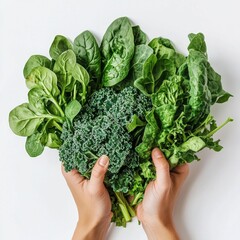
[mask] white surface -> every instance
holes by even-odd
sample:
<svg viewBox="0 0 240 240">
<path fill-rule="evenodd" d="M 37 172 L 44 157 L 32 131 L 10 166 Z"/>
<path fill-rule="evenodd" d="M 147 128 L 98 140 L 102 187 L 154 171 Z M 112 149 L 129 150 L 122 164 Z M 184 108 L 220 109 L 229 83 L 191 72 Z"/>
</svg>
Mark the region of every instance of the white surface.
<svg viewBox="0 0 240 240">
<path fill-rule="evenodd" d="M 190 175 L 177 204 L 175 214 L 175 220 L 178 231 L 182 240 L 215 240 L 240 239 L 240 230 L 239 226 L 240 218 L 240 163 L 239 154 L 240 118 L 239 114 L 240 90 L 240 67 L 239 63 L 240 49 L 239 7 L 237 0 L 220 1 L 214 0 L 191 1 L 169 0 L 156 1 L 130 0 L 113 1 L 109 0 L 91 1 L 69 0 L 65 1 L 49 0 L 36 1 L 30 0 L 0 0 L 0 131 L 0 147 L 1 151 L 0 162 L 0 240 L 63 240 L 70 239 L 76 222 L 76 210 L 68 189 L 60 172 L 60 165 L 56 151 L 46 150 L 42 156 L 32 160 L 26 153 L 24 147 L 25 138 L 15 136 L 8 127 L 8 113 L 12 108 L 26 100 L 27 92 L 22 74 L 23 65 L 30 55 L 37 53 L 47 55 L 49 47 L 55 35 L 60 34 L 67 36 L 72 39 L 85 29 L 92 30 L 100 39 L 112 20 L 118 17 L 126 15 L 135 23 L 140 25 L 150 38 L 161 36 L 172 39 L 180 50 L 185 52 L 188 43 L 187 34 L 191 32 L 203 32 L 206 37 L 210 61 L 216 69 L 222 76 L 224 88 L 236 96 L 227 103 L 221 106 L 215 106 L 213 110 L 219 124 L 229 116 L 233 117 L 235 121 L 216 134 L 216 138 L 221 138 L 224 149 L 219 153 L 205 151 L 201 153 L 202 161 L 193 163 Z M 141 227 L 135 221 L 125 229 L 115 228 L 110 230 L 109 240 L 147 239 Z"/>
</svg>

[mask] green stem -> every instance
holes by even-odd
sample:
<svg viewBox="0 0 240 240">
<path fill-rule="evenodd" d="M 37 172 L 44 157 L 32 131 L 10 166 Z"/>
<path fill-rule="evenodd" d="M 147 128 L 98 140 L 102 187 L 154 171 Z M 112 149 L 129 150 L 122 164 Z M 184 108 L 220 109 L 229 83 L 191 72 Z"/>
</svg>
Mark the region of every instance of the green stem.
<svg viewBox="0 0 240 240">
<path fill-rule="evenodd" d="M 73 100 L 76 100 L 76 85 L 74 85 L 73 94 Z"/>
<path fill-rule="evenodd" d="M 61 117 L 56 116 L 54 115 L 50 115 L 45 114 L 38 116 L 40 118 L 45 117 L 43 118 L 53 119 L 57 120 L 59 123 L 63 123 L 64 121 L 65 120 Z"/>
<path fill-rule="evenodd" d="M 133 206 L 137 205 L 139 200 L 143 195 L 143 193 L 139 192 L 139 193 L 135 195 L 133 201 L 131 202 L 131 206 Z"/>
<path fill-rule="evenodd" d="M 118 200 L 119 204 L 119 206 L 121 210 L 126 221 L 127 222 L 131 221 L 132 217 L 134 217 L 136 215 L 134 209 L 130 206 L 128 202 L 125 198 L 123 194 L 124 193 L 119 192 L 115 192 L 115 194 Z"/>
<path fill-rule="evenodd" d="M 213 117 L 209 114 L 206 118 L 198 127 L 194 132 L 193 135 L 195 136 L 205 128 L 207 124 L 209 124 L 213 119 Z"/>
<path fill-rule="evenodd" d="M 48 95 L 50 96 L 50 99 L 49 99 L 56 107 L 60 113 L 61 117 L 65 117 L 65 115 L 63 111 L 55 99 L 49 91 L 42 82 L 41 84 L 44 90 L 47 94 Z"/>
<path fill-rule="evenodd" d="M 212 136 L 214 134 L 219 130 L 224 127 L 227 123 L 233 121 L 233 119 L 232 118 L 228 118 L 225 122 L 215 129 L 207 134 L 205 137 L 207 138 Z"/>
<path fill-rule="evenodd" d="M 57 122 L 53 121 L 53 125 L 60 131 L 62 132 L 62 128 Z"/>
</svg>

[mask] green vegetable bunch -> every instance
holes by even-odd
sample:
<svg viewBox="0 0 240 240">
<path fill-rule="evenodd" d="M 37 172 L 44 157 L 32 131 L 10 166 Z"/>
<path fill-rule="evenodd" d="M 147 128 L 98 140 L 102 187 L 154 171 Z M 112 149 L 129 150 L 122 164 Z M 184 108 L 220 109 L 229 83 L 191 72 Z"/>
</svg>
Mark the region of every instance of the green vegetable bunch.
<svg viewBox="0 0 240 240">
<path fill-rule="evenodd" d="M 86 31 L 77 36 L 73 42 L 63 36 L 56 36 L 50 48 L 50 59 L 40 55 L 31 56 L 24 67 L 24 76 L 29 90 L 27 103 L 23 103 L 12 110 L 9 115 L 9 123 L 12 130 L 15 134 L 27 137 L 26 144 L 26 150 L 30 156 L 35 157 L 42 153 L 45 146 L 58 149 L 61 160 L 67 172 L 76 168 L 84 177 L 89 178 L 94 164 L 101 155 L 105 154 L 110 157 L 109 169 L 105 180 L 105 184 L 111 195 L 113 216 L 112 220 L 119 226 L 123 226 L 135 216 L 134 207 L 142 200 L 146 186 L 151 180 L 155 179 L 155 171 L 150 158 L 151 151 L 154 147 L 158 147 L 163 151 L 169 162 L 171 168 L 183 163 L 198 160 L 196 153 L 206 147 L 219 152 L 222 148 L 219 144 L 219 140 L 215 141 L 212 135 L 232 119 L 228 118 L 222 125 L 218 126 L 210 111 L 212 104 L 226 102 L 232 95 L 222 89 L 221 77 L 211 66 L 208 60 L 206 44 L 202 33 L 194 34 L 189 34 L 188 56 L 186 56 L 176 51 L 170 40 L 161 37 L 155 38 L 148 43 L 146 35 L 138 26 L 133 26 L 126 16 L 115 20 L 108 28 L 99 47 L 95 38 L 91 32 Z M 132 195 L 131 202 L 127 200 Z"/>
</svg>

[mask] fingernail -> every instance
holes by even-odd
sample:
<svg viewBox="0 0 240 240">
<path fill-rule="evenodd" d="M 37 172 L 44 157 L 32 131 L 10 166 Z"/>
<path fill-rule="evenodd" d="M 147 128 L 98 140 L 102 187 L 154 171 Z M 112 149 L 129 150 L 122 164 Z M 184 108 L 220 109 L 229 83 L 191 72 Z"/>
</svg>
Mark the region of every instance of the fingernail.
<svg viewBox="0 0 240 240">
<path fill-rule="evenodd" d="M 99 160 L 99 165 L 103 167 L 104 167 L 108 164 L 109 160 L 109 159 L 106 155 L 102 155 L 104 156 L 101 156 Z"/>
<path fill-rule="evenodd" d="M 162 153 L 161 152 L 158 148 L 154 148 L 153 152 L 153 156 L 156 158 L 161 158 L 162 157 Z"/>
</svg>

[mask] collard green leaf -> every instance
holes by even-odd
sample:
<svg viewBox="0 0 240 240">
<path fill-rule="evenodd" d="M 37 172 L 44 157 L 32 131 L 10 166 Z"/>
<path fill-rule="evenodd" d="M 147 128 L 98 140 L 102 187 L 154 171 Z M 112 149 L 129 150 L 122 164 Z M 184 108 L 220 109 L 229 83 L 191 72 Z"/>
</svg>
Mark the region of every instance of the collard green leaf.
<svg viewBox="0 0 240 240">
<path fill-rule="evenodd" d="M 47 57 L 40 55 L 34 55 L 30 57 L 26 63 L 24 67 L 23 73 L 25 78 L 27 78 L 30 74 L 33 69 L 40 66 L 48 68 L 52 67 L 51 66 L 51 62 Z"/>
<path fill-rule="evenodd" d="M 90 74 L 92 78 L 100 79 L 101 77 L 101 61 L 100 50 L 97 43 L 96 39 L 90 31 L 84 31 L 84 32 L 77 36 L 74 41 L 74 52 L 76 53 L 77 61 L 77 62 L 85 68 Z"/>
<path fill-rule="evenodd" d="M 56 61 L 59 56 L 64 52 L 70 49 L 73 49 L 72 43 L 65 37 L 60 35 L 57 35 L 52 43 L 50 48 L 49 53 L 52 59 L 54 59 Z"/>
<path fill-rule="evenodd" d="M 143 44 L 146 44 L 147 40 L 147 37 L 145 33 L 141 30 L 140 26 L 136 25 L 138 26 L 134 26 L 132 27 L 134 38 L 134 42 L 135 46 Z"/>
<path fill-rule="evenodd" d="M 127 17 L 123 17 L 115 20 L 108 28 L 103 38 L 101 45 L 101 49 L 103 65 L 104 68 L 102 74 L 102 82 L 104 86 L 112 86 L 122 81 L 128 74 L 130 66 L 130 62 L 133 56 L 134 52 L 134 38 L 131 23 Z"/>
<path fill-rule="evenodd" d="M 30 108 L 29 104 L 27 103 L 23 103 L 12 110 L 9 115 L 9 124 L 11 129 L 16 135 L 23 136 L 31 136 L 37 129 L 44 119 L 44 117 L 40 115 L 41 116 L 36 115 Z"/>
<path fill-rule="evenodd" d="M 30 157 L 36 157 L 40 155 L 44 150 L 44 146 L 41 142 L 42 133 L 37 132 L 28 137 L 27 138 L 25 145 L 25 148 Z"/>
</svg>

